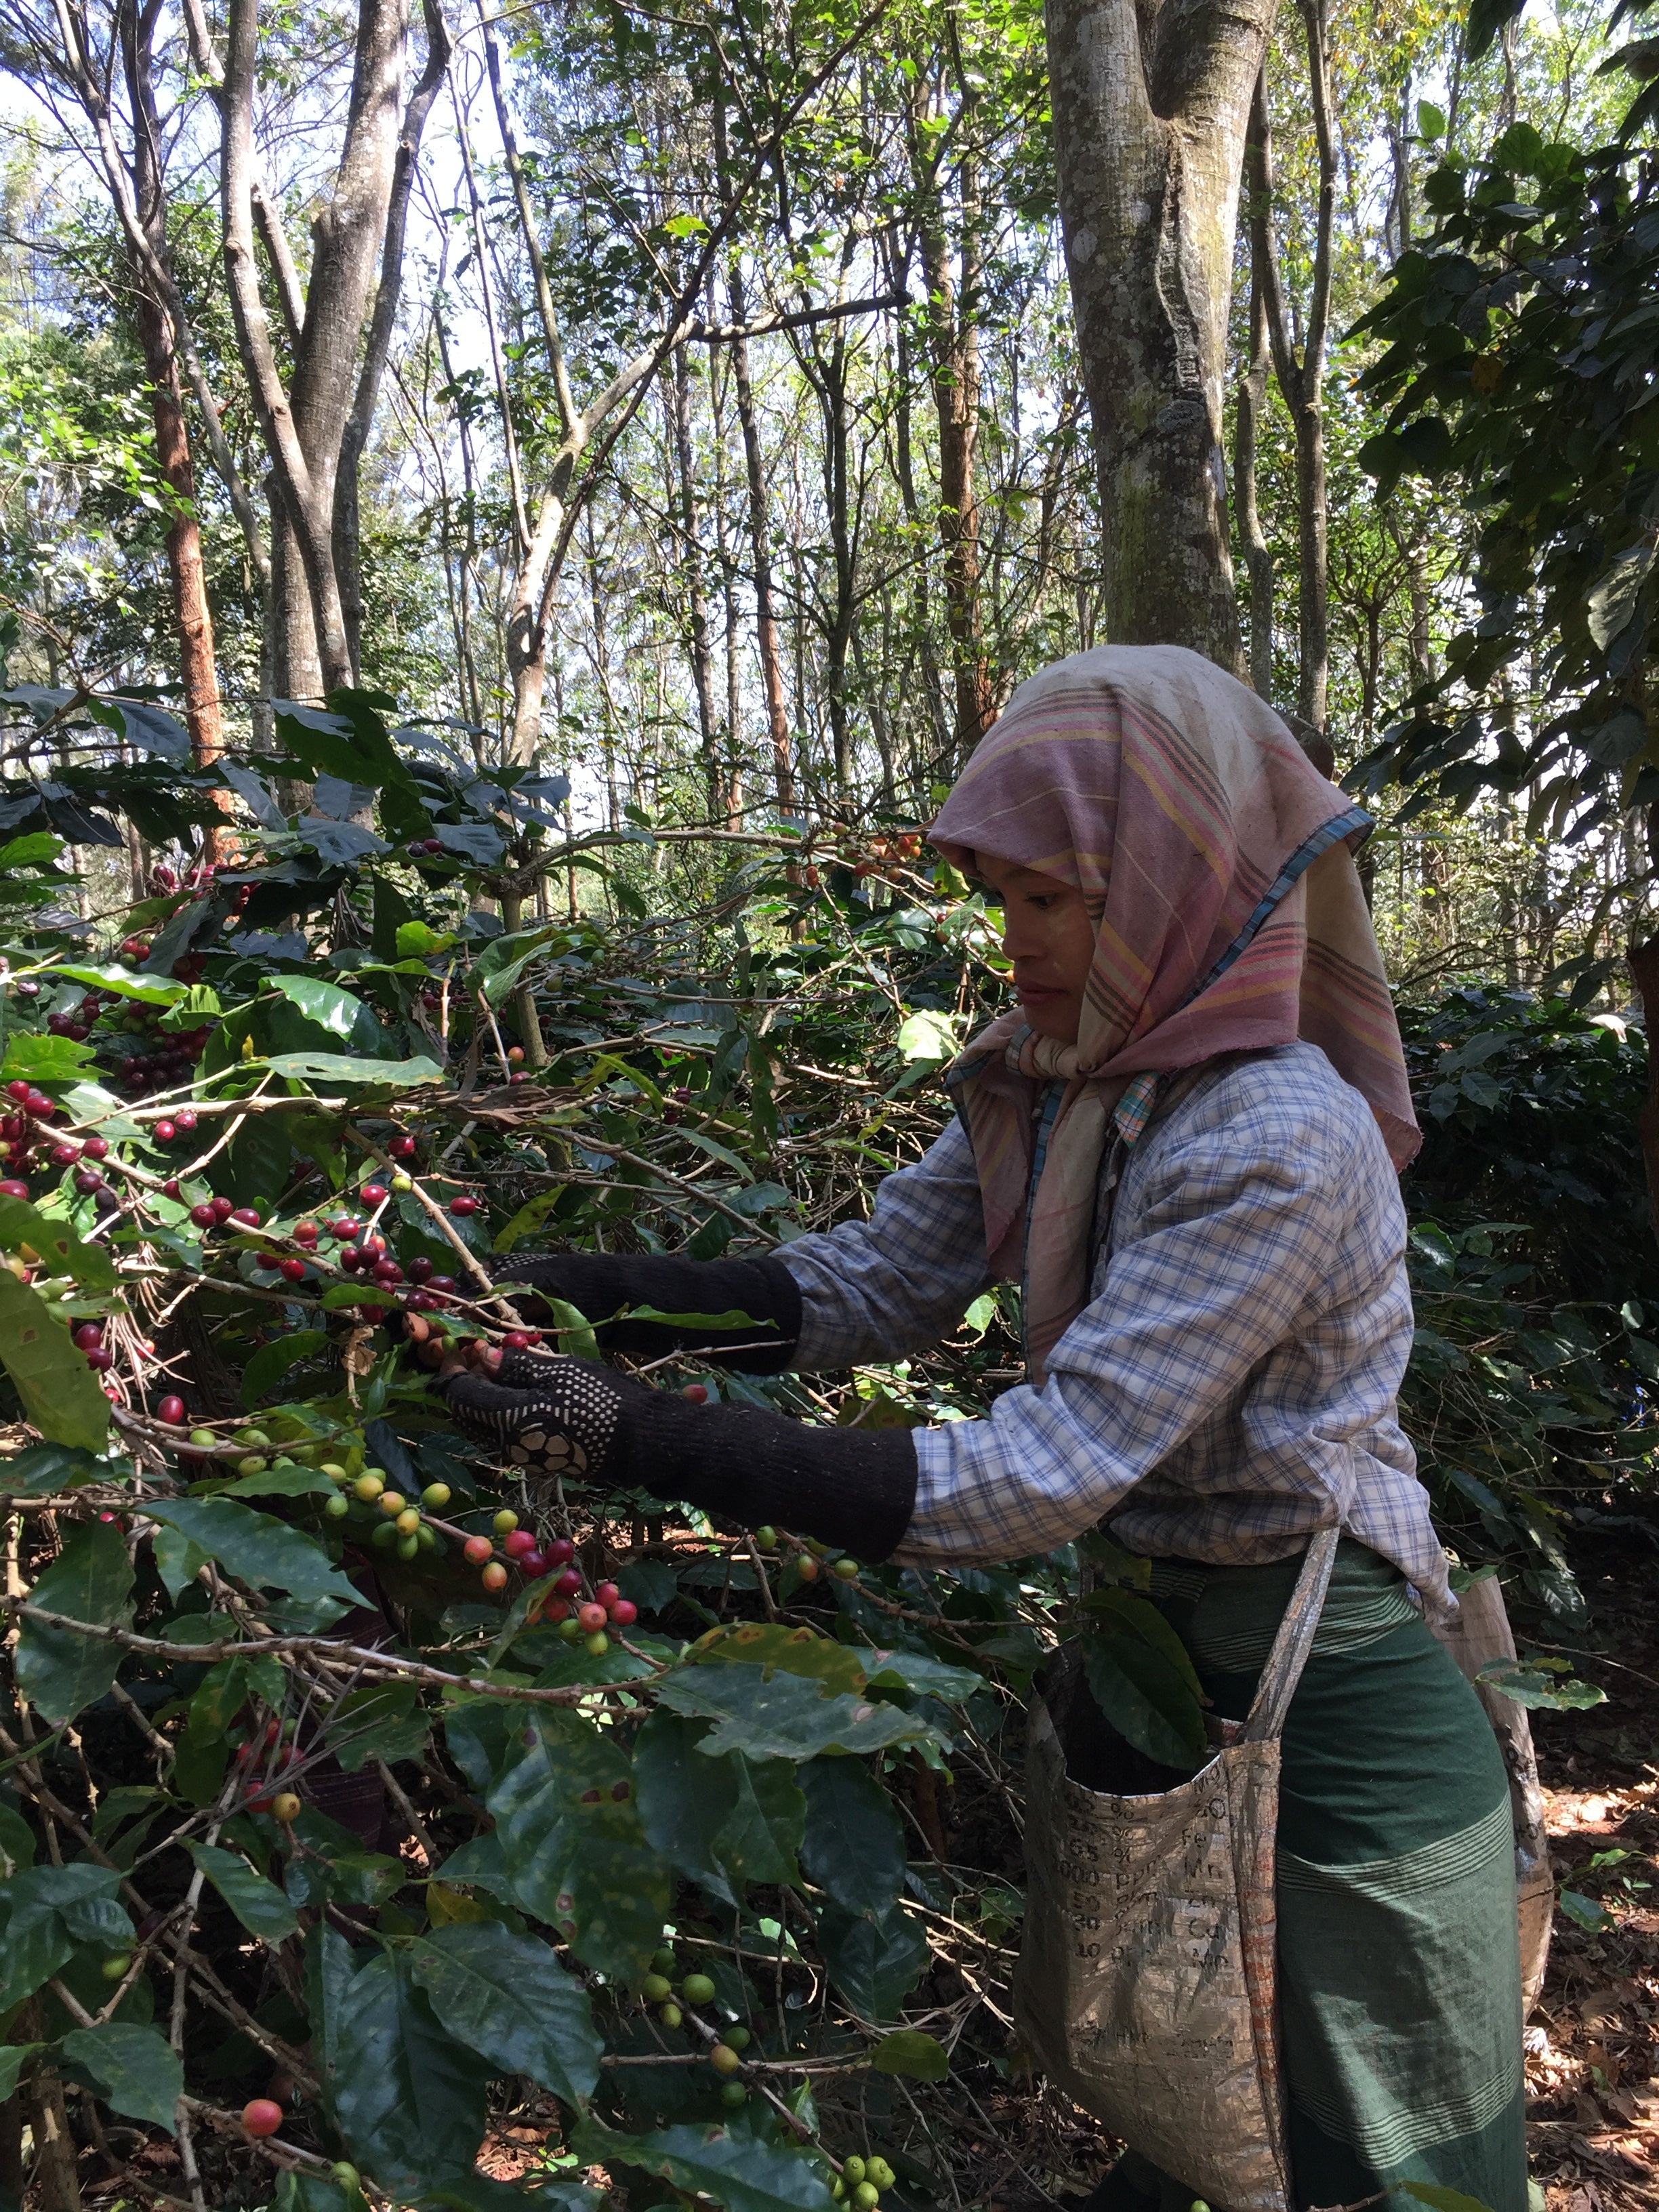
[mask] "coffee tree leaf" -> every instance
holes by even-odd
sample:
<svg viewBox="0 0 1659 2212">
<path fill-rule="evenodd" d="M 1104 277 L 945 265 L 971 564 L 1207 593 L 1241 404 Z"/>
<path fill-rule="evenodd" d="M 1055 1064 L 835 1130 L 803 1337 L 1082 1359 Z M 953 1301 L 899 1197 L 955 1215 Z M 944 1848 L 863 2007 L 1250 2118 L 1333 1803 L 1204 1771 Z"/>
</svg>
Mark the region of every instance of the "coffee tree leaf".
<svg viewBox="0 0 1659 2212">
<path fill-rule="evenodd" d="M 409 1946 L 410 1970 L 443 2027 L 502 2074 L 523 2074 L 570 2104 L 583 2104 L 598 2081 L 603 2044 L 593 2027 L 589 1995 L 581 1982 L 562 1968 L 549 1944 L 491 1922 L 436 1928 Z"/>
<path fill-rule="evenodd" d="M 394 2202 L 419 2200 L 434 2185 L 470 2176 L 487 2118 L 488 2063 L 448 2033 L 404 1959 L 382 1952 L 331 1989 L 325 2062 L 331 2107 L 352 2160 Z"/>
<path fill-rule="evenodd" d="M 1478 1686 L 1489 1688 L 1527 1708 L 1562 1711 L 1587 1710 L 1607 1702 L 1606 1692 L 1598 1686 L 1571 1676 L 1563 1680 L 1552 1673 L 1517 1661 L 1501 1659 L 1484 1664 L 1475 1679 Z"/>
<path fill-rule="evenodd" d="M 70 1276 L 79 1284 L 96 1291 L 114 1290 L 120 1278 L 109 1254 L 103 1246 L 84 1243 L 64 1220 L 45 1215 L 29 1202 L 13 1197 L 0 1198 L 0 1250 L 18 1254 L 26 1247 L 37 1256 L 49 1275 Z"/>
<path fill-rule="evenodd" d="M 392 1764 L 419 1757 L 430 1730 L 430 1717 L 422 1706 L 418 1686 L 410 1681 L 387 1681 L 367 1686 L 342 1697 L 330 1715 L 327 1734 L 331 1748 L 346 1772 L 357 1772 L 373 1759 Z"/>
<path fill-rule="evenodd" d="M 592 1323 L 573 1304 L 552 1297 L 542 1299 L 549 1316 L 543 1326 L 544 1333 L 556 1339 L 556 1349 L 572 1357 L 596 1363 L 602 1358 Z"/>
<path fill-rule="evenodd" d="M 176 2106 L 185 2085 L 181 2063 L 164 2036 L 155 2027 L 109 2021 L 64 2035 L 59 2045 L 66 2058 L 89 2075 L 105 2101 L 116 2112 L 157 2124 L 171 2134 L 176 2132 Z"/>
<path fill-rule="evenodd" d="M 939 2081 L 946 2079 L 950 2069 L 949 2054 L 936 2039 L 920 2031 L 901 2029 L 887 2034 L 870 2049 L 869 2062 L 874 2070 L 922 2081 Z"/>
<path fill-rule="evenodd" d="M 609 2166 L 615 2163 L 643 2168 L 684 2193 L 710 2199 L 732 2212 L 832 2212 L 833 2199 L 822 2171 L 803 2156 L 775 2148 L 750 2134 L 735 2134 L 720 2126 L 680 2125 L 635 2136 L 615 2131 L 588 2116 L 574 2130 L 571 2146 L 581 2163 Z"/>
<path fill-rule="evenodd" d="M 274 2200 L 275 2212 L 360 2212 L 364 2201 L 360 2189 L 348 2190 L 313 2169 L 299 2170 L 284 2168 L 277 2174 Z"/>
<path fill-rule="evenodd" d="M 1485 2202 L 1468 2194 L 1449 2187 L 1415 2181 L 1399 2181 L 1393 2185 L 1398 2192 L 1431 2208 L 1431 2212 L 1492 2212 Z"/>
<path fill-rule="evenodd" d="M 860 1654 L 805 1626 L 791 1627 L 782 1623 L 747 1622 L 709 1631 L 692 1649 L 697 1662 L 732 1661 L 795 1675 L 819 1682 L 830 1690 L 853 1694 L 866 1686 Z"/>
<path fill-rule="evenodd" d="M 54 1317 L 37 1292 L 0 1267 L 0 1357 L 21 1402 L 25 1417 L 46 1441 L 100 1452 L 108 1431 L 109 1403 L 83 1354 L 73 1346 L 68 1328 Z"/>
<path fill-rule="evenodd" d="M 862 2019 L 875 2021 L 896 2014 L 927 1964 L 929 1954 L 923 1924 L 895 1901 L 876 1911 L 856 1912 L 832 1904 L 823 1908 L 818 1917 L 818 1943 L 830 1977 L 846 2001 Z"/>
<path fill-rule="evenodd" d="M 80 1861 L 65 1867 L 47 1865 L 23 1869 L 11 1876 L 0 1899 L 0 2014 L 9 2011 L 58 1972 L 75 1950 L 77 1940 L 64 1920 L 64 1910 L 90 1898 L 115 1899 L 121 1878 L 118 1870 Z"/>
<path fill-rule="evenodd" d="M 240 1395 L 242 1406 L 251 1412 L 263 1398 L 271 1394 L 293 1367 L 314 1356 L 327 1344 L 326 1331 L 307 1328 L 280 1335 L 254 1352 L 244 1370 Z"/>
<path fill-rule="evenodd" d="M 150 1516 L 176 1528 L 224 1568 L 252 1588 L 278 1588 L 302 1598 L 331 1598 L 352 1606 L 361 1602 L 358 1592 L 331 1563 L 320 1545 L 303 1532 L 228 1499 L 218 1498 L 146 1501 L 145 1510 Z"/>
<path fill-rule="evenodd" d="M 0 1883 L 9 1881 L 14 1875 L 33 1864 L 36 1844 L 33 1832 L 21 1815 L 14 1807 L 0 1797 Z"/>
<path fill-rule="evenodd" d="M 858 1650 L 871 1687 L 896 1687 L 952 1703 L 962 1703 L 984 1686 L 984 1677 L 971 1668 L 949 1664 L 925 1653 L 902 1648 L 887 1650 L 872 1648 Z"/>
<path fill-rule="evenodd" d="M 280 1942 L 297 1931 L 299 1923 L 292 1906 L 282 1891 L 248 1865 L 237 1853 L 187 1839 L 186 1846 L 194 1861 L 249 1934 L 268 1942 Z"/>
<path fill-rule="evenodd" d="M 33 1447 L 0 1462 L 0 1495 L 40 1497 L 94 1481 L 125 1480 L 131 1474 L 131 1463 L 126 1460 L 107 1462 L 79 1447 L 48 1444 Z"/>
<path fill-rule="evenodd" d="M 7 2100 L 15 2094 L 24 2067 L 35 2053 L 47 2047 L 40 2041 L 32 2041 L 21 2044 L 0 2045 L 0 2102 Z"/>
<path fill-rule="evenodd" d="M 1093 1591 L 1085 1601 L 1086 1612 L 1109 1633 L 1121 1627 L 1153 1646 L 1165 1659 L 1196 1698 L 1201 1696 L 1201 1686 L 1192 1658 L 1173 1627 L 1150 1600 L 1121 1585 L 1112 1585 Z"/>
<path fill-rule="evenodd" d="M 842 1907 L 854 1913 L 890 1903 L 902 1888 L 905 1866 L 904 1835 L 893 1798 L 858 1759 L 823 1755 L 806 1762 L 797 1772 L 808 1817 L 800 1855 L 806 1875 Z"/>
<path fill-rule="evenodd" d="M 652 1849 L 641 1822 L 631 1766 L 616 1743 L 578 1716 L 561 1708 L 538 1708 L 514 1729 L 508 1763 L 486 1793 L 515 1899 L 525 1911 L 556 1929 L 580 1960 L 610 1976 L 636 1981 L 659 1942 L 672 1888 L 668 1863 Z"/>
<path fill-rule="evenodd" d="M 658 1709 L 650 1715 L 636 1742 L 635 1765 L 641 1820 L 648 1841 L 667 1859 L 727 1905 L 740 1905 L 748 1881 L 793 1883 L 806 1807 L 791 1767 L 784 1761 L 750 1762 L 736 1753 L 710 1759 L 698 1749 L 709 1724 Z"/>
<path fill-rule="evenodd" d="M 931 1741 L 948 1747 L 949 1739 L 929 1723 L 892 1705 L 865 1701 L 848 1695 L 823 1697 L 813 1681 L 794 1674 L 768 1675 L 757 1666 L 686 1666 L 664 1678 L 658 1691 L 660 1703 L 685 1716 L 713 1718 L 720 1723 L 704 1741 L 704 1751 L 711 1757 L 737 1750 L 753 1759 L 781 1758 L 799 1762 L 830 1749 L 850 1753 L 872 1752 L 898 1742 Z"/>
<path fill-rule="evenodd" d="M 340 1084 L 368 1088 L 406 1088 L 441 1081 L 443 1071 L 436 1062 L 423 1055 L 397 1061 L 361 1058 L 317 1052 L 295 1052 L 270 1055 L 256 1063 L 279 1077 L 325 1085 Z"/>
<path fill-rule="evenodd" d="M 1081 1638 L 1085 1676 L 1090 1689 L 1105 1717 L 1134 1748 L 1163 1765 L 1190 1770 L 1203 1761 L 1207 1747 L 1196 1677 L 1189 1657 L 1151 1602 L 1120 1587 L 1094 1593 L 1102 1604 L 1090 1607 L 1094 1626 Z"/>
<path fill-rule="evenodd" d="M 19 1695 L 50 1722 L 67 1722 L 109 1691 L 125 1656 L 120 1644 L 26 1617 L 21 1622 L 15 1655 L 15 1677 Z M 28 1592 L 31 1604 L 96 1626 L 125 1625 L 131 1619 L 133 1573 L 124 1536 L 114 1523 L 94 1521 L 74 1527 L 66 1536 L 61 1553 Z"/>
<path fill-rule="evenodd" d="M 271 1467 L 261 1472 L 221 1483 L 210 1480 L 191 1486 L 191 1494 L 235 1498 L 247 1497 L 291 1497 L 333 1493 L 336 1486 L 331 1479 L 312 1468 L 296 1465 L 285 1468 Z"/>
</svg>

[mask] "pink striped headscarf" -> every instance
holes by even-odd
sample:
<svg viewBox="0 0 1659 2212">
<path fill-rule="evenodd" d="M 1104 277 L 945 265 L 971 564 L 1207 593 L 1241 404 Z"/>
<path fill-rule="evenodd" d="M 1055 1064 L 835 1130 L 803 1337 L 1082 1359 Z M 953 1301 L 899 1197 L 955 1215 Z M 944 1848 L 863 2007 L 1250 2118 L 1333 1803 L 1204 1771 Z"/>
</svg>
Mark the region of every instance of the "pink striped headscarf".
<svg viewBox="0 0 1659 2212">
<path fill-rule="evenodd" d="M 1034 1036 L 1018 1006 L 1000 1016 L 969 1045 L 946 1075 L 975 1144 L 993 1275 L 1024 1281 L 1025 1347 L 1034 1376 L 1086 1298 L 1098 1171 L 1115 1124 L 1133 1142 L 1152 1113 L 1158 1079 L 1224 1054 L 1307 1039 L 1369 1101 L 1397 1168 L 1409 1162 L 1419 1143 L 1394 1008 L 1352 858 L 1370 819 L 1312 766 L 1279 717 L 1249 689 L 1187 648 L 1104 647 L 1059 662 L 1021 686 L 958 780 L 928 835 L 959 867 L 982 854 L 1038 871 L 1083 890 L 1097 924 L 1097 945 L 1075 1046 Z M 1041 1094 L 1057 1079 L 1063 1085 L 1026 1219 Z"/>
</svg>

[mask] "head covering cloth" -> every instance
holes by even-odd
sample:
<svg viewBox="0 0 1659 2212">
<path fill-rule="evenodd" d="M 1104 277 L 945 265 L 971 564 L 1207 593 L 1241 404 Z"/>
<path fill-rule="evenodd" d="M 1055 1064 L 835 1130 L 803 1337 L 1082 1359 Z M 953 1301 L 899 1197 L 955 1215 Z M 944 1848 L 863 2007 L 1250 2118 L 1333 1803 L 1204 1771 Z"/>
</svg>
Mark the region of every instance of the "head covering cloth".
<svg viewBox="0 0 1659 2212">
<path fill-rule="evenodd" d="M 1312 765 L 1279 716 L 1243 684 L 1197 653 L 1175 647 L 1103 647 L 1057 663 L 1022 685 L 959 777 L 928 834 L 933 844 L 969 872 L 986 855 L 1055 878 L 1083 891 L 1097 934 L 1075 1045 L 1036 1036 L 1018 1007 L 1001 1014 L 965 1048 L 945 1076 L 975 1147 L 993 1276 L 1024 1281 L 1026 1353 L 1033 1375 L 1086 1302 L 1100 1166 L 1115 1132 L 1132 1144 L 1152 1114 L 1163 1079 L 1222 1055 L 1307 1040 L 1368 1100 L 1397 1169 L 1420 1144 L 1391 996 L 1352 857 L 1372 819 Z"/>
</svg>

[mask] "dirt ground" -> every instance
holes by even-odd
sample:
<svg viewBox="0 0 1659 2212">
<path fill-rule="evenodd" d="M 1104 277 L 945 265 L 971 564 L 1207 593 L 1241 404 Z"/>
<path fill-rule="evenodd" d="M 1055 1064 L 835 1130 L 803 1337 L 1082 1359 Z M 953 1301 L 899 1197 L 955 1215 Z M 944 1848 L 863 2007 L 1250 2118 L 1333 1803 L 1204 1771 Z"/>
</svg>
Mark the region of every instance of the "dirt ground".
<svg viewBox="0 0 1659 2212">
<path fill-rule="evenodd" d="M 1659 1525 L 1650 1532 L 1633 1527 L 1579 1540 L 1574 1553 L 1594 1613 L 1593 1641 L 1603 1656 L 1581 1658 L 1578 1671 L 1606 1691 L 1607 1702 L 1586 1712 L 1534 1714 L 1534 1736 L 1546 1791 L 1553 1864 L 1560 1887 L 1602 1907 L 1611 1924 L 1587 1931 L 1558 1911 L 1545 1993 L 1527 2028 L 1530 2171 L 1547 2191 L 1551 2212 L 1652 2212 L 1659 2199 Z"/>
</svg>

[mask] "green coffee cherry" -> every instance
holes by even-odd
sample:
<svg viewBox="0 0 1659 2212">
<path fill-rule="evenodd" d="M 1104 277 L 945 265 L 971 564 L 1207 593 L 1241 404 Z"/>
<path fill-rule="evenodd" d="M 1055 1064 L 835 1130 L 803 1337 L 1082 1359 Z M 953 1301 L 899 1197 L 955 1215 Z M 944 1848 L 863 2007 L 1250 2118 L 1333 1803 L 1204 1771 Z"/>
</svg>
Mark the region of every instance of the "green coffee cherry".
<svg viewBox="0 0 1659 2212">
<path fill-rule="evenodd" d="M 860 1566 L 855 1559 L 844 1556 L 836 1560 L 831 1571 L 839 1580 L 850 1583 L 857 1580 L 860 1573 Z"/>
<path fill-rule="evenodd" d="M 740 2025 L 733 2025 L 725 2031 L 724 2040 L 732 2050 L 741 2052 L 748 2047 L 751 2040 L 750 2032 L 747 2027 Z"/>
<path fill-rule="evenodd" d="M 748 2100 L 748 2090 L 741 2081 L 728 2079 L 721 2084 L 720 2094 L 722 2104 L 729 2108 L 735 2109 L 744 2106 Z"/>
<path fill-rule="evenodd" d="M 873 2212 L 879 2203 L 880 2192 L 873 2184 L 866 2180 L 857 2185 L 852 2191 L 852 2201 L 858 2212 Z"/>
<path fill-rule="evenodd" d="M 434 1482 L 423 1488 L 421 1498 L 422 1506 L 428 1511 L 440 1511 L 452 1502 L 452 1492 L 449 1486 L 441 1482 Z"/>
<path fill-rule="evenodd" d="M 677 1971 L 678 1962 L 673 1949 L 664 1945 L 654 1953 L 650 1962 L 653 1970 L 661 1974 L 671 1975 Z"/>
<path fill-rule="evenodd" d="M 584 1637 L 585 1648 L 590 1656 L 596 1657 L 605 1655 L 609 1649 L 609 1638 L 603 1631 L 597 1631 Z"/>
<path fill-rule="evenodd" d="M 724 2043 L 714 2044 L 709 2053 L 710 2061 L 717 2071 L 726 2075 L 734 2074 L 739 2068 L 742 2063 L 738 2054 Z"/>
<path fill-rule="evenodd" d="M 664 1975 L 653 1972 L 646 1977 L 642 1985 L 642 1996 L 648 2003 L 659 2004 L 669 2001 L 672 1995 L 672 1985 Z"/>
<path fill-rule="evenodd" d="M 123 1953 L 111 1955 L 104 1960 L 101 1969 L 102 1978 L 114 1984 L 123 1979 L 131 1966 L 131 1954 Z"/>
<path fill-rule="evenodd" d="M 325 1517 L 334 1520 L 343 1518 L 351 1511 L 351 1502 L 342 1493 L 337 1492 L 326 1499 L 323 1509 Z"/>
<path fill-rule="evenodd" d="M 383 1519 L 374 1528 L 369 1540 L 374 1548 L 391 1549 L 400 1541 L 394 1522 Z"/>
<path fill-rule="evenodd" d="M 885 2159 L 878 2155 L 869 2158 L 866 2162 L 866 2179 L 879 2189 L 885 2189 L 893 2185 L 896 2180 L 894 2170 Z"/>
<path fill-rule="evenodd" d="M 761 1550 L 770 1551 L 777 1547 L 777 1530 L 769 1523 L 754 1531 L 756 1543 Z"/>
<path fill-rule="evenodd" d="M 396 1548 L 398 1557 L 404 1561 L 411 1561 L 418 1556 L 421 1548 L 417 1534 L 398 1534 L 397 1539 Z"/>
<path fill-rule="evenodd" d="M 338 2160 L 331 2167 L 331 2178 L 337 2185 L 348 2190 L 358 2188 L 361 2185 L 361 2175 L 356 2166 L 347 2160 Z"/>
<path fill-rule="evenodd" d="M 708 1975 L 699 1972 L 694 1972 L 685 1977 L 681 1985 L 681 1994 L 686 2002 L 696 2005 L 705 2004 L 712 2001 L 715 1995 L 715 1984 Z"/>
<path fill-rule="evenodd" d="M 665 2027 L 675 2029 L 682 2026 L 684 2015 L 679 2006 L 671 2002 L 661 2005 L 659 2014 L 659 2020 Z"/>
<path fill-rule="evenodd" d="M 865 2181 L 867 2167 L 865 2160 L 857 2154 L 852 2154 L 844 2160 L 842 2172 L 842 2179 L 850 2187 Z"/>
</svg>

